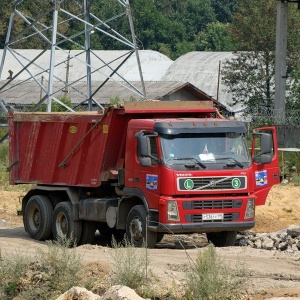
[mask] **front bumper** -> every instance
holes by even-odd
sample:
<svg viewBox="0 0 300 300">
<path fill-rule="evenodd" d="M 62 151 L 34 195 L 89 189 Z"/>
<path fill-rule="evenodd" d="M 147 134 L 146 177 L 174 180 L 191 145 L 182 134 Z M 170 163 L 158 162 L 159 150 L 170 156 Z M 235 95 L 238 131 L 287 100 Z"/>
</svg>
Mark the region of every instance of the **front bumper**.
<svg viewBox="0 0 300 300">
<path fill-rule="evenodd" d="M 188 233 L 203 233 L 210 232 L 233 231 L 241 231 L 250 229 L 255 226 L 255 221 L 248 221 L 244 222 L 230 222 L 210 223 L 206 223 L 178 224 L 160 224 L 157 226 L 147 226 L 150 231 L 166 233 L 179 233 L 183 234 Z"/>
</svg>

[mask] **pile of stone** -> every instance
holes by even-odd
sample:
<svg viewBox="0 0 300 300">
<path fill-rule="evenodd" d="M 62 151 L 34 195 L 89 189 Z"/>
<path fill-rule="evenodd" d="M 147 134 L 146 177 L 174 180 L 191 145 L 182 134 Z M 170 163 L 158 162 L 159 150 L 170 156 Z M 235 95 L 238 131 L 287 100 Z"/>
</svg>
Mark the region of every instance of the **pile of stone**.
<svg viewBox="0 0 300 300">
<path fill-rule="evenodd" d="M 249 246 L 253 248 L 259 249 L 270 250 L 276 250 L 285 251 L 293 253 L 293 252 L 300 251 L 300 226 L 291 225 L 287 229 L 272 233 L 264 233 L 244 232 L 239 234 L 236 243 L 240 246 Z"/>
<path fill-rule="evenodd" d="M 137 295 L 135 291 L 126 286 L 116 285 L 118 286 L 112 286 L 104 295 L 100 296 L 89 291 L 84 288 L 80 287 L 73 287 L 69 290 L 57 298 L 56 300 L 68 300 L 72 299 L 81 300 L 146 300 L 138 295 Z"/>
</svg>

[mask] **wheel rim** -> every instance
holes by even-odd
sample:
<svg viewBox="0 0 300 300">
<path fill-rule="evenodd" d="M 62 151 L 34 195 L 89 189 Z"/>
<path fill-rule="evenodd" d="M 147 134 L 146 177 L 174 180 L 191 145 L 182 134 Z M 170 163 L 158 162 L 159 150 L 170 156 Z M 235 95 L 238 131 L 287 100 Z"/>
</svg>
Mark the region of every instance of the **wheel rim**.
<svg viewBox="0 0 300 300">
<path fill-rule="evenodd" d="M 135 241 L 139 241 L 141 240 L 143 236 L 142 234 L 143 232 L 142 227 L 142 223 L 139 217 L 137 215 L 135 218 L 134 217 L 130 223 L 130 234 L 131 238 Z"/>
<path fill-rule="evenodd" d="M 61 213 L 60 212 L 57 216 L 56 221 L 56 227 L 58 236 L 62 236 L 67 235 L 68 231 L 68 222 L 66 217 L 65 214 Z"/>
<path fill-rule="evenodd" d="M 40 212 L 38 208 L 36 207 L 34 207 L 31 212 L 29 220 L 30 222 L 30 224 L 29 224 L 32 229 L 37 230 L 39 228 L 40 222 Z"/>
</svg>

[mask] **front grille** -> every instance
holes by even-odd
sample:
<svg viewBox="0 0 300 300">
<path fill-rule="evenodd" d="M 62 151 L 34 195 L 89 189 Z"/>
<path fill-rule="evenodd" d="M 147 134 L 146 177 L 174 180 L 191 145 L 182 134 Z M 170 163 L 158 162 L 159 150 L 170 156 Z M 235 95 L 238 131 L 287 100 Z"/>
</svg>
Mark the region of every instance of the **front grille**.
<svg viewBox="0 0 300 300">
<path fill-rule="evenodd" d="M 242 176 L 234 177 L 231 176 L 227 177 L 199 177 L 195 178 L 191 177 L 185 178 L 178 178 L 178 189 L 181 191 L 199 191 L 206 190 L 204 191 L 213 190 L 237 190 L 246 188 L 246 177 Z"/>
<path fill-rule="evenodd" d="M 183 202 L 183 207 L 185 210 L 194 209 L 212 209 L 237 208 L 241 208 L 242 206 L 242 200 L 204 200 L 202 201 L 197 201 Z"/>
<path fill-rule="evenodd" d="M 202 214 L 194 214 L 186 215 L 185 218 L 187 222 L 198 223 L 214 223 L 227 222 L 231 222 L 238 219 L 239 217 L 239 213 L 225 213 L 224 216 L 223 220 L 202 220 Z"/>
</svg>

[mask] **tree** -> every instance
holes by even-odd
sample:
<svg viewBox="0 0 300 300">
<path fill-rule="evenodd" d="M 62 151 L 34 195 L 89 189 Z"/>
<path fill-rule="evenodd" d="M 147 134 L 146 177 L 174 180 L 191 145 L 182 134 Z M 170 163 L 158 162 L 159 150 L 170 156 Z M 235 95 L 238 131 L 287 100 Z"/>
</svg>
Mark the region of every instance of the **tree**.
<svg viewBox="0 0 300 300">
<path fill-rule="evenodd" d="M 197 51 L 230 51 L 234 50 L 234 46 L 231 40 L 228 29 L 229 25 L 229 24 L 222 23 L 218 22 L 214 22 L 209 24 L 208 23 L 206 30 L 201 32 L 197 35 L 195 40 L 196 48 Z"/>
<path fill-rule="evenodd" d="M 17 49 L 43 49 L 49 44 L 45 39 L 51 40 L 52 29 L 43 27 L 40 23 L 46 24 L 48 27 L 52 22 L 51 3 L 46 0 L 37 0 L 33 1 L 18 1 L 17 9 L 26 20 L 20 17 L 20 13 L 15 15 L 11 32 L 11 40 L 14 38 L 19 41 L 13 43 L 13 47 Z M 1 7 L 4 8 L 0 13 L 1 18 L 0 25 L 0 38 L 1 48 L 4 48 L 5 39 L 7 34 L 7 30 L 9 22 L 9 18 L 13 8 L 12 3 L 14 1 L 10 1 L 11 5 L 2 4 Z M 58 33 L 64 34 L 68 28 L 68 23 L 64 22 L 58 26 Z M 27 23 L 33 24 L 34 20 L 36 20 L 34 27 L 42 31 L 45 38 L 43 38 Z M 1 0 L 0 4 L 5 1 Z"/>
<path fill-rule="evenodd" d="M 216 21 L 216 17 L 213 9 L 211 5 L 211 0 L 184 0 L 181 14 L 182 20 L 186 28 L 187 40 L 189 41 L 194 40 L 195 37 L 199 32 L 204 30 L 209 23 Z"/>
<path fill-rule="evenodd" d="M 217 19 L 219 22 L 226 23 L 231 22 L 232 16 L 232 14 L 236 11 L 237 7 L 238 0 L 211 0 L 211 4 L 215 11 Z"/>
<path fill-rule="evenodd" d="M 129 0 L 139 48 L 159 51 L 173 59 L 187 52 L 199 49 L 224 50 L 228 50 L 227 32 L 225 32 L 228 26 L 224 22 L 228 22 L 234 9 L 236 0 Z M 131 40 L 131 33 L 127 16 L 124 13 L 124 8 L 118 0 L 93 0 L 91 7 L 91 12 L 122 35 Z M 77 35 L 78 32 L 83 32 L 84 24 L 75 19 L 71 21 L 63 22 L 58 31 L 65 36 L 73 36 L 76 44 L 66 41 L 58 45 L 64 49 L 80 49 L 80 45 L 84 44 L 84 34 Z M 51 6 L 53 1 L 45 0 L 39 0 L 33 1 L 26 0 L 18 2 L 28 16 L 36 16 L 43 15 L 43 22 L 50 24 L 52 20 L 51 14 L 44 14 Z M 91 44 L 95 50 L 123 50 L 127 46 L 97 31 L 90 36 Z M 0 0 L 3 8 L 0 12 L 0 43 L 4 46 L 5 39 L 9 16 L 12 8 L 4 4 L 5 0 Z M 47 42 L 34 33 L 29 40 L 23 40 L 16 45 L 20 49 L 36 48 L 43 49 L 47 46 Z M 83 8 L 79 5 L 80 1 L 67 0 L 60 3 L 61 8 L 71 12 L 75 15 L 81 15 Z M 15 22 L 12 37 L 21 32 L 28 25 L 18 17 Z M 51 29 L 42 31 L 49 39 L 51 35 Z M 90 20 L 93 24 L 97 24 L 97 20 L 91 18 Z M 204 39 L 203 44 L 199 43 L 199 38 Z M 222 21 L 218 24 L 216 16 Z M 107 30 L 103 24 L 102 29 Z M 64 17 L 64 13 L 58 15 Z M 115 18 L 118 14 L 121 17 Z"/>
<path fill-rule="evenodd" d="M 230 27 L 230 33 L 233 41 L 236 45 L 238 50 L 235 54 L 235 58 L 225 63 L 222 73 L 223 77 L 223 82 L 227 85 L 233 96 L 233 105 L 240 103 L 246 107 L 246 112 L 253 111 L 260 112 L 262 108 L 273 108 L 274 100 L 275 53 L 276 29 L 276 0 L 266 0 L 262 3 L 255 0 L 240 0 L 237 12 L 234 14 L 232 23 Z M 300 17 L 294 4 L 289 6 L 288 27 L 289 34 L 288 39 L 289 58 L 288 62 L 292 69 L 298 69 L 299 62 L 298 51 L 294 52 L 300 44 L 300 35 L 295 34 L 295 31 L 299 31 L 300 25 Z M 296 80 L 289 80 L 287 90 L 291 90 L 293 84 L 297 84 Z"/>
</svg>

